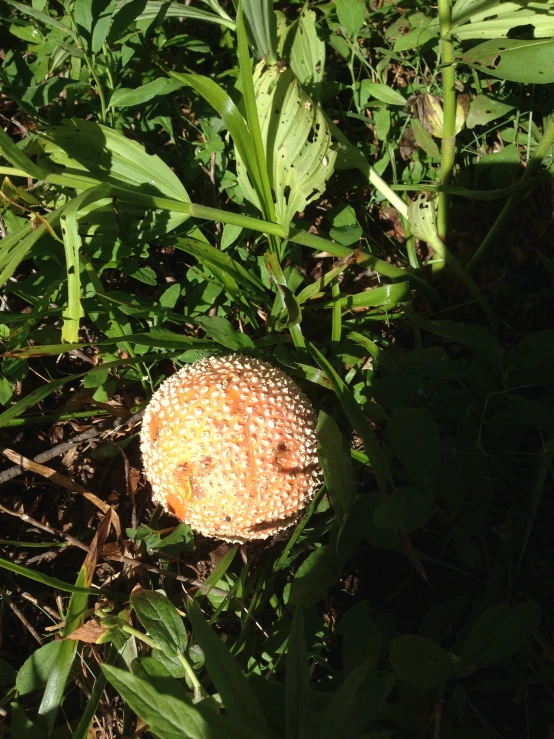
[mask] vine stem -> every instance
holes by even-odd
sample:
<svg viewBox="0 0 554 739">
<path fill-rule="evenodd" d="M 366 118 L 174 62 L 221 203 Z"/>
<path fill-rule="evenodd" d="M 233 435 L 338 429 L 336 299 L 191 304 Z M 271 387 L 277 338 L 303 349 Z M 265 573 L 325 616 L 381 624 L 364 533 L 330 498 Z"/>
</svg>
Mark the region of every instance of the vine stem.
<svg viewBox="0 0 554 739">
<path fill-rule="evenodd" d="M 554 142 L 554 118 L 553 116 L 537 148 L 531 157 L 519 184 L 521 185 L 516 194 L 509 197 L 485 238 L 465 268 L 468 273 L 474 271 L 489 251 L 511 219 L 514 212 L 514 206 L 524 191 L 525 187 L 533 177 Z"/>
<path fill-rule="evenodd" d="M 456 103 L 454 54 L 454 46 L 452 41 L 449 37 L 451 26 L 451 0 L 438 0 L 439 25 L 443 90 L 443 135 L 441 153 L 440 184 L 447 187 L 451 182 L 455 159 Z M 450 197 L 446 191 L 439 192 L 437 225 L 440 239 L 444 242 L 447 238 Z"/>
</svg>

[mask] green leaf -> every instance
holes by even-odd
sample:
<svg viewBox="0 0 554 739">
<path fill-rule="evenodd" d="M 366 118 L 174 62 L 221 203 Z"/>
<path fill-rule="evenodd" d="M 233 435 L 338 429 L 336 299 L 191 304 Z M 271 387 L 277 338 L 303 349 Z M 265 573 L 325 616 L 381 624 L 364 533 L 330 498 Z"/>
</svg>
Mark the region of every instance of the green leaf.
<svg viewBox="0 0 554 739">
<path fill-rule="evenodd" d="M 364 662 L 350 672 L 343 682 L 333 695 L 326 710 L 321 723 L 321 727 L 317 735 L 318 739 L 336 739 L 344 730 L 354 708 L 358 692 L 362 684 L 365 680 L 367 676 L 368 666 L 368 662 Z"/>
<path fill-rule="evenodd" d="M 340 23 L 350 38 L 355 40 L 364 23 L 366 11 L 365 3 L 361 0 L 336 0 L 336 11 Z"/>
<path fill-rule="evenodd" d="M 58 654 L 62 641 L 54 640 L 40 647 L 28 657 L 19 670 L 17 674 L 15 686 L 18 695 L 22 696 L 37 690 L 45 685 L 50 674 L 57 659 Z"/>
<path fill-rule="evenodd" d="M 403 635 L 394 639 L 390 652 L 390 658 L 393 669 L 398 677 L 416 687 L 426 689 L 432 689 L 450 677 L 453 670 L 453 665 L 451 659 L 436 642 L 413 635 Z"/>
<path fill-rule="evenodd" d="M 169 94 L 183 87 L 183 82 L 176 79 L 162 77 L 133 89 L 131 88 L 120 88 L 114 91 L 110 99 L 109 108 L 121 108 L 140 105 L 151 100 L 156 97 Z"/>
<path fill-rule="evenodd" d="M 420 528 L 431 518 L 433 511 L 430 497 L 417 488 L 413 487 L 395 488 L 394 493 L 382 497 L 373 514 L 373 524 L 379 528 L 390 529 L 395 531 L 402 527 L 408 534 Z"/>
<path fill-rule="evenodd" d="M 407 101 L 400 93 L 386 84 L 373 82 L 365 78 L 361 83 L 359 92 L 360 104 L 362 108 L 371 98 L 387 104 L 405 107 Z"/>
<path fill-rule="evenodd" d="M 21 170 L 31 177 L 39 180 L 44 179 L 46 173 L 45 169 L 33 163 L 23 152 L 19 147 L 17 147 L 8 134 L 0 126 L 0 154 L 15 167 Z"/>
<path fill-rule="evenodd" d="M 158 688 L 157 685 L 122 669 L 104 663 L 101 670 L 132 710 L 146 723 L 153 734 L 161 739 L 205 739 L 211 735 L 212 728 L 206 719 L 192 703 L 191 699 L 176 680 L 164 679 L 163 688 Z"/>
<path fill-rule="evenodd" d="M 310 682 L 309 664 L 304 632 L 304 617 L 302 608 L 297 607 L 294 612 L 292 623 L 288 638 L 285 683 L 285 707 L 286 739 L 310 739 L 312 735 L 312 705 L 313 697 Z"/>
<path fill-rule="evenodd" d="M 325 596 L 328 590 L 341 576 L 344 565 L 342 559 L 327 546 L 321 546 L 310 554 L 297 571 L 291 585 L 290 598 L 290 603 L 297 606 L 312 606 Z"/>
<path fill-rule="evenodd" d="M 137 16 L 133 11 L 133 17 L 137 20 L 154 20 L 160 17 L 163 12 L 163 18 L 185 18 L 189 20 L 195 20 L 213 23 L 223 26 L 231 30 L 235 30 L 235 23 L 218 4 L 217 7 L 221 12 L 217 14 L 193 7 L 190 7 L 181 2 L 167 2 L 164 0 L 149 0 L 146 2 L 142 1 L 143 6 L 140 10 Z M 132 4 L 127 0 L 116 0 L 116 9 L 120 12 L 125 9 L 127 3 Z"/>
<path fill-rule="evenodd" d="M 420 121 L 416 119 L 412 119 L 411 124 L 412 131 L 413 131 L 415 140 L 419 147 L 425 151 L 431 158 L 438 158 L 440 154 L 439 148 L 431 135 L 423 126 Z"/>
<path fill-rule="evenodd" d="M 467 63 L 476 67 L 486 75 L 520 83 L 549 84 L 554 82 L 554 68 L 551 62 L 554 57 L 554 39 L 548 38 L 542 38 L 530 40 L 506 39 L 499 40 L 495 38 L 478 45 L 462 55 L 462 60 Z"/>
<path fill-rule="evenodd" d="M 54 577 L 48 576 L 16 563 L 0 558 L 0 567 L 43 584 L 51 588 L 61 590 L 62 592 L 77 593 L 88 595 L 94 595 L 105 594 L 114 597 L 121 597 L 121 595 L 112 591 L 77 586 L 72 585 Z"/>
<path fill-rule="evenodd" d="M 31 721 L 22 707 L 16 703 L 12 703 L 11 710 L 10 736 L 20 739 L 47 739 L 47 734 L 43 732 L 41 728 Z"/>
<path fill-rule="evenodd" d="M 256 347 L 248 335 L 236 331 L 227 319 L 219 316 L 201 316 L 194 319 L 217 343 L 233 351 L 244 351 Z"/>
<path fill-rule="evenodd" d="M 107 38 L 115 7 L 115 0 L 75 0 L 73 8 L 74 17 L 81 37 L 85 42 L 89 50 L 95 54 L 99 52 Z"/>
<path fill-rule="evenodd" d="M 438 428 L 436 423 L 429 411 L 423 408 L 395 408 L 392 413 L 387 426 L 388 435 L 397 457 L 409 475 L 414 484 L 430 494 L 435 492 L 439 477 L 440 459 L 440 441 Z"/>
<path fill-rule="evenodd" d="M 461 40 L 481 38 L 497 39 L 501 37 L 506 37 L 512 30 L 527 26 L 532 26 L 532 32 L 535 39 L 554 36 L 554 20 L 548 3 L 530 3 L 498 2 L 498 0 L 476 0 L 472 3 L 457 3 L 452 16 L 452 22 L 451 33 Z"/>
<path fill-rule="evenodd" d="M 267 57 L 270 63 L 275 63 L 277 60 L 277 27 L 275 11 L 272 0 L 249 0 L 244 5 L 244 17 L 246 26 L 257 58 Z"/>
<path fill-rule="evenodd" d="M 247 290 L 252 293 L 258 298 L 265 299 L 266 290 L 262 282 L 239 262 L 235 260 L 227 254 L 209 244 L 190 238 L 177 238 L 171 243 L 177 248 L 196 257 L 201 263 L 205 262 L 221 270 L 232 278 L 236 287 L 236 282 Z"/>
<path fill-rule="evenodd" d="M 471 102 L 466 122 L 467 128 L 472 129 L 476 126 L 481 125 L 485 125 L 490 122 L 501 118 L 515 107 L 507 104 L 484 95 L 477 95 Z"/>
<path fill-rule="evenodd" d="M 159 592 L 146 590 L 140 590 L 131 594 L 130 600 L 140 622 L 163 652 L 169 656 L 175 657 L 185 652 L 188 641 L 187 635 L 182 618 L 175 607 L 167 597 Z"/>
<path fill-rule="evenodd" d="M 554 330 L 545 330 L 536 332 L 524 337 L 516 347 L 510 351 L 506 358 L 506 366 L 509 372 L 514 372 L 528 370 L 543 367 L 552 367 L 554 363 Z"/>
<path fill-rule="evenodd" d="M 258 197 L 263 197 L 261 165 L 252 146 L 252 140 L 246 123 L 238 108 L 224 89 L 211 79 L 201 75 L 170 72 L 171 76 L 189 86 L 193 87 L 221 116 L 233 139 L 237 154 L 245 166 L 248 173 L 252 179 Z"/>
<path fill-rule="evenodd" d="M 478 617 L 464 641 L 460 657 L 461 665 L 483 668 L 497 664 L 510 656 L 526 644 L 538 628 L 541 617 L 541 610 L 539 604 L 534 601 L 527 601 L 512 608 L 505 602 L 493 605 Z"/>
<path fill-rule="evenodd" d="M 206 668 L 210 677 L 221 697 L 228 715 L 238 724 L 267 733 L 267 728 L 264 715 L 255 692 L 243 673 L 238 663 L 230 653 L 227 648 L 206 622 L 202 613 L 194 601 L 188 600 L 187 611 L 193 630 L 194 637 L 204 652 Z"/>
<path fill-rule="evenodd" d="M 465 324 L 453 321 L 432 321 L 418 318 L 416 318 L 418 327 L 441 336 L 447 342 L 459 343 L 468 348 L 473 352 L 487 360 L 495 370 L 500 371 L 504 350 L 502 345 L 488 329 L 483 326 L 475 324 Z"/>
<path fill-rule="evenodd" d="M 328 361 L 315 346 L 310 344 L 308 348 L 317 363 L 326 374 L 333 387 L 345 414 L 362 441 L 381 492 L 386 493 L 393 487 L 392 478 L 388 463 L 371 425 L 349 389 Z"/>
<path fill-rule="evenodd" d="M 81 306 L 80 289 L 80 272 L 79 253 L 82 243 L 78 228 L 78 213 L 81 208 L 91 203 L 102 199 L 110 189 L 108 185 L 100 185 L 86 191 L 68 203 L 60 219 L 66 261 L 68 302 L 67 307 L 63 314 L 62 341 L 73 343 L 79 341 L 79 323 L 84 314 Z"/>
<path fill-rule="evenodd" d="M 319 38 L 316 28 L 316 13 L 305 5 L 297 22 L 289 32 L 287 39 L 287 46 L 292 35 L 292 42 L 289 57 L 291 67 L 300 84 L 312 98 L 319 101 L 321 94 L 321 88 L 325 67 L 325 42 Z"/>
<path fill-rule="evenodd" d="M 13 0 L 8 0 L 8 4 L 25 14 L 47 25 L 63 32 L 72 37 L 72 38 L 78 44 L 78 38 L 74 32 L 70 28 L 51 16 L 36 10 L 35 8 Z"/>
<path fill-rule="evenodd" d="M 381 307 L 384 309 L 391 309 L 401 302 L 406 302 L 410 300 L 410 285 L 406 282 L 401 282 L 395 284 L 385 285 L 360 292 L 340 299 L 340 305 L 345 308 L 376 307 Z"/>
<path fill-rule="evenodd" d="M 323 469 L 325 482 L 332 506 L 341 526 L 343 525 L 355 500 L 354 482 L 353 478 L 352 463 L 349 446 L 333 418 L 321 410 L 318 419 L 317 433 L 318 437 L 318 453 Z"/>
<path fill-rule="evenodd" d="M 327 181 L 334 171 L 336 152 L 329 127 L 320 106 L 309 98 L 290 69 L 284 69 L 276 65 L 265 70 L 263 61 L 255 68 L 254 85 L 260 126 L 271 189 L 274 193 L 276 221 L 287 231 L 295 214 L 303 211 L 308 204 L 321 196 L 325 190 Z M 264 203 L 259 194 L 259 188 L 254 188 L 247 177 L 252 174 L 242 152 L 237 146 L 237 168 L 238 180 L 245 197 L 265 214 Z"/>
<path fill-rule="evenodd" d="M 121 133 L 92 121 L 76 119 L 65 120 L 63 126 L 49 126 L 47 132 L 39 141 L 49 160 L 48 164 L 54 172 L 61 168 L 63 176 L 62 184 L 71 184 L 71 178 L 76 178 L 77 182 L 94 184 L 108 182 L 114 186 L 144 195 L 163 196 L 189 204 L 190 199 L 183 185 L 171 169 L 156 155 L 147 154 L 143 146 L 127 138 Z"/>
<path fill-rule="evenodd" d="M 368 601 L 364 600 L 352 607 L 341 620 L 334 633 L 343 637 L 342 658 L 344 672 L 348 674 L 364 662 L 367 664 L 368 677 L 373 678 L 377 677 L 377 670 L 381 649 L 381 634 L 369 616 L 368 607 Z"/>
</svg>

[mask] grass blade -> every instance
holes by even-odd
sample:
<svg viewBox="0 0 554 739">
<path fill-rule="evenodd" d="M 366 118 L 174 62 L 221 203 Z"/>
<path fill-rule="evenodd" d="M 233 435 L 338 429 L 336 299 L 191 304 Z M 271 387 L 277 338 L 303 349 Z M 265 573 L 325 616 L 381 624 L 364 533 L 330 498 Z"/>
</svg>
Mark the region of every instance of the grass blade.
<svg viewBox="0 0 554 739">
<path fill-rule="evenodd" d="M 308 654 L 305 642 L 303 608 L 296 607 L 293 618 L 288 640 L 285 683 L 285 705 L 286 739 L 309 739 L 312 735 L 312 693 L 310 685 Z"/>
<path fill-rule="evenodd" d="M 370 462 L 380 491 L 385 494 L 392 490 L 393 482 L 388 462 L 376 437 L 374 430 L 348 388 L 328 361 L 314 345 L 308 343 L 308 349 L 317 363 L 326 374 L 333 387 L 345 414 L 362 441 Z"/>
<path fill-rule="evenodd" d="M 227 648 L 206 622 L 199 608 L 194 601 L 189 600 L 187 610 L 193 629 L 193 634 L 204 652 L 207 671 L 222 699 L 229 716 L 237 723 L 268 734 L 264 715 L 256 694 L 243 673 L 238 663 L 229 652 Z"/>
</svg>

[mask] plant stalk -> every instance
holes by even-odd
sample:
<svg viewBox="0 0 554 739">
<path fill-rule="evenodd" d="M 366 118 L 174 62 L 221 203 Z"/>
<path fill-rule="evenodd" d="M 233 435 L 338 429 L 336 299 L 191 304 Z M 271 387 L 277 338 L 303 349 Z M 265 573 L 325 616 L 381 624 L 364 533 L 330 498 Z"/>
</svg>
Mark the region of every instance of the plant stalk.
<svg viewBox="0 0 554 739">
<path fill-rule="evenodd" d="M 451 182 L 455 159 L 456 102 L 454 55 L 454 46 L 452 41 L 449 37 L 451 26 L 451 0 L 438 0 L 441 58 L 443 89 L 443 135 L 441 153 L 440 184 L 447 187 Z M 439 191 L 437 225 L 440 239 L 444 242 L 447 238 L 450 198 L 447 192 Z"/>
</svg>

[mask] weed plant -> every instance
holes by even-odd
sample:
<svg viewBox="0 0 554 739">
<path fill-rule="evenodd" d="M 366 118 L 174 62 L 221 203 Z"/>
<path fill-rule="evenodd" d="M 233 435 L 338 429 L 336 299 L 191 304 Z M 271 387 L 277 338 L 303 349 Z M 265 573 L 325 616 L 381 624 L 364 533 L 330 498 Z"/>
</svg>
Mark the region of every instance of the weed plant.
<svg viewBox="0 0 554 739">
<path fill-rule="evenodd" d="M 554 122 L 554 6 L 551 0 L 437 0 L 338 0 L 319 3 L 205 0 L 188 4 L 150 0 L 8 0 L 2 4 L 0 251 L 1 314 L 0 429 L 5 464 L 0 511 L 0 735 L 16 739 L 140 737 L 208 739 L 546 739 L 554 735 L 552 469 L 554 447 L 552 193 Z M 269 360 L 293 375 L 316 406 L 324 484 L 299 524 L 281 538 L 240 548 L 201 538 L 153 505 L 141 469 L 138 439 L 139 414 L 162 381 L 180 367 L 215 353 L 241 352 Z"/>
</svg>

